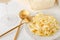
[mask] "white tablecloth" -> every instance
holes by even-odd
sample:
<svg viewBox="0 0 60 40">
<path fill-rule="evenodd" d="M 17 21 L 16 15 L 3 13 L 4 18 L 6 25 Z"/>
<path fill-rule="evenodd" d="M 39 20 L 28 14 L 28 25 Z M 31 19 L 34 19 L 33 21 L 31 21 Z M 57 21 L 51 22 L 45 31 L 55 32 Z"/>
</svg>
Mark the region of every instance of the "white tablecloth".
<svg viewBox="0 0 60 40">
<path fill-rule="evenodd" d="M 9 4 L 0 3 L 0 34 L 2 34 L 8 30 L 19 24 L 20 19 L 19 19 L 18 15 L 20 10 L 21 11 L 23 9 L 31 10 L 29 5 L 27 4 L 27 0 L 11 0 L 11 1 L 7 3 Z M 18 40 L 35 40 L 29 36 L 24 27 L 23 27 L 18 38 Z M 0 38 L 0 40 L 13 40 L 14 38 L 14 36 L 16 32 L 16 30 L 13 31 Z M 59 14 L 59 9 L 60 10 L 57 6 L 56 9 L 52 9 L 56 11 L 54 12 L 58 12 Z M 57 8 L 58 10 L 56 10 Z M 54 6 L 54 8 L 55 8 L 55 7 Z M 48 9 L 48 11 L 49 11 L 49 10 Z M 52 11 L 52 10 L 51 9 L 51 11 Z"/>
</svg>

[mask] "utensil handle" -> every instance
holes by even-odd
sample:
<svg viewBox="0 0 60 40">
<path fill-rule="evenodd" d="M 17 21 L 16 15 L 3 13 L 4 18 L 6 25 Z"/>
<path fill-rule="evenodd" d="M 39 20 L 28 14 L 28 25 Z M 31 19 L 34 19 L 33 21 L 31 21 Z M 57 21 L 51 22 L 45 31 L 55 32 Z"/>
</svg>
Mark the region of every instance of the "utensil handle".
<svg viewBox="0 0 60 40">
<path fill-rule="evenodd" d="M 14 40 L 17 40 L 20 30 L 20 27 L 18 27 L 16 34 L 14 38 Z"/>
<path fill-rule="evenodd" d="M 14 40 L 17 40 L 20 30 L 21 26 L 19 26 L 17 30 L 16 35 L 15 34 Z M 22 22 L 23 21 L 19 22 L 22 23 Z"/>
<path fill-rule="evenodd" d="M 17 26 L 11 29 L 0 35 L 0 37 L 1 37 L 12 31 L 17 28 L 24 24 L 25 23 L 22 23 Z"/>
</svg>

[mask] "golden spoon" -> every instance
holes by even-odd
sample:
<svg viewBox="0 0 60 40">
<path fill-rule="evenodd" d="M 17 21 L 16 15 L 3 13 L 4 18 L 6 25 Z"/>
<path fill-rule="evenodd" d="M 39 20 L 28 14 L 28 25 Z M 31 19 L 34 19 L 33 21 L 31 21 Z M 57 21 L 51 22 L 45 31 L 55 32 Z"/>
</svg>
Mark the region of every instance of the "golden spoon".
<svg viewBox="0 0 60 40">
<path fill-rule="evenodd" d="M 1 37 L 12 31 L 17 28 L 24 24 L 25 23 L 22 23 L 13 28 L 0 35 L 0 37 Z M 21 14 L 19 16 L 23 19 L 27 21 L 25 22 L 28 22 L 32 20 L 30 18 L 32 17 L 28 17 L 25 19 L 24 18 Z M 21 13 L 23 11 L 22 9 Z M 29 20 L 27 20 L 27 19 L 28 19 Z"/>
<path fill-rule="evenodd" d="M 23 10 L 19 13 L 19 17 L 26 22 L 30 22 L 31 20 L 29 14 L 29 12 L 25 10 Z M 16 33 L 16 34 L 14 38 L 14 40 L 17 40 L 18 36 L 20 31 L 19 32 L 20 28 L 19 26 Z M 22 22 L 21 21 L 21 23 L 22 23 Z"/>
</svg>

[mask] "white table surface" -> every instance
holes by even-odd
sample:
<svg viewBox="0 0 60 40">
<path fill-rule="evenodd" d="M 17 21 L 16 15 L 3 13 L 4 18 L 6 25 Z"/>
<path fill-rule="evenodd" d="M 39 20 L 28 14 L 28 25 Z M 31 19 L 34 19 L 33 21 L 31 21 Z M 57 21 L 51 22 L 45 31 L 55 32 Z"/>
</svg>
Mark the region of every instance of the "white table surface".
<svg viewBox="0 0 60 40">
<path fill-rule="evenodd" d="M 1 34 L 12 28 L 18 24 L 20 20 L 18 16 L 17 18 L 19 11 L 21 11 L 21 9 L 23 9 L 27 8 L 23 5 L 27 5 L 23 3 L 26 1 L 21 0 L 23 1 L 17 0 L 10 0 L 12 1 L 8 2 L 8 4 L 2 3 L 0 3 L 0 34 Z M 33 40 L 26 32 L 24 28 L 23 28 L 20 33 L 19 38 L 18 36 L 18 40 Z M 0 40 L 13 40 L 14 38 L 14 36 L 16 32 L 16 30 L 13 31 L 4 36 L 0 38 Z"/>
<path fill-rule="evenodd" d="M 31 10 L 32 9 L 28 9 L 31 7 L 27 4 L 27 0 L 11 0 L 11 1 L 7 3 L 9 4 L 0 3 L 0 34 L 1 34 L 12 28 L 17 25 L 18 25 L 20 20 L 18 16 L 19 11 L 21 11 L 23 9 Z M 20 32 L 20 36 L 19 34 L 18 40 L 35 40 L 29 36 L 24 27 L 23 27 L 21 31 Z M 13 31 L 4 36 L 0 38 L 0 40 L 14 40 L 14 36 L 16 32 L 16 30 Z M 56 9 L 52 9 L 55 10 L 56 12 L 60 12 L 58 11 L 60 10 L 57 6 Z M 59 40 L 58 38 L 57 40 Z M 56 10 L 57 9 L 59 10 Z M 48 9 L 48 11 L 49 11 L 49 10 Z M 51 11 L 52 11 L 52 10 L 51 9 Z"/>
</svg>

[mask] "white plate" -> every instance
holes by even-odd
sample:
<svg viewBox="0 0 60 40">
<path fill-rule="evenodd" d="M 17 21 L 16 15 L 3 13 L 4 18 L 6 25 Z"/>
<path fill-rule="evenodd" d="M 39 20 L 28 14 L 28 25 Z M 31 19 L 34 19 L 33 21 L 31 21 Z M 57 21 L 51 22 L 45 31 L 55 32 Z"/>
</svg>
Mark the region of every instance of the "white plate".
<svg viewBox="0 0 60 40">
<path fill-rule="evenodd" d="M 60 10 L 59 12 L 60 9 L 58 7 L 54 7 L 54 8 L 44 10 L 40 11 L 42 10 L 38 11 L 35 11 L 31 12 L 31 15 L 35 15 L 36 13 L 41 11 L 42 12 L 45 14 L 47 14 L 53 16 L 57 19 L 58 22 L 60 22 Z M 31 33 L 28 27 L 30 26 L 28 24 L 27 27 L 25 27 L 26 30 L 29 35 L 36 40 L 52 40 L 58 38 L 60 35 L 60 30 L 55 34 L 52 36 L 47 37 L 43 37 L 32 34 L 32 31 Z M 59 25 L 60 25 L 60 24 L 59 23 Z"/>
</svg>

